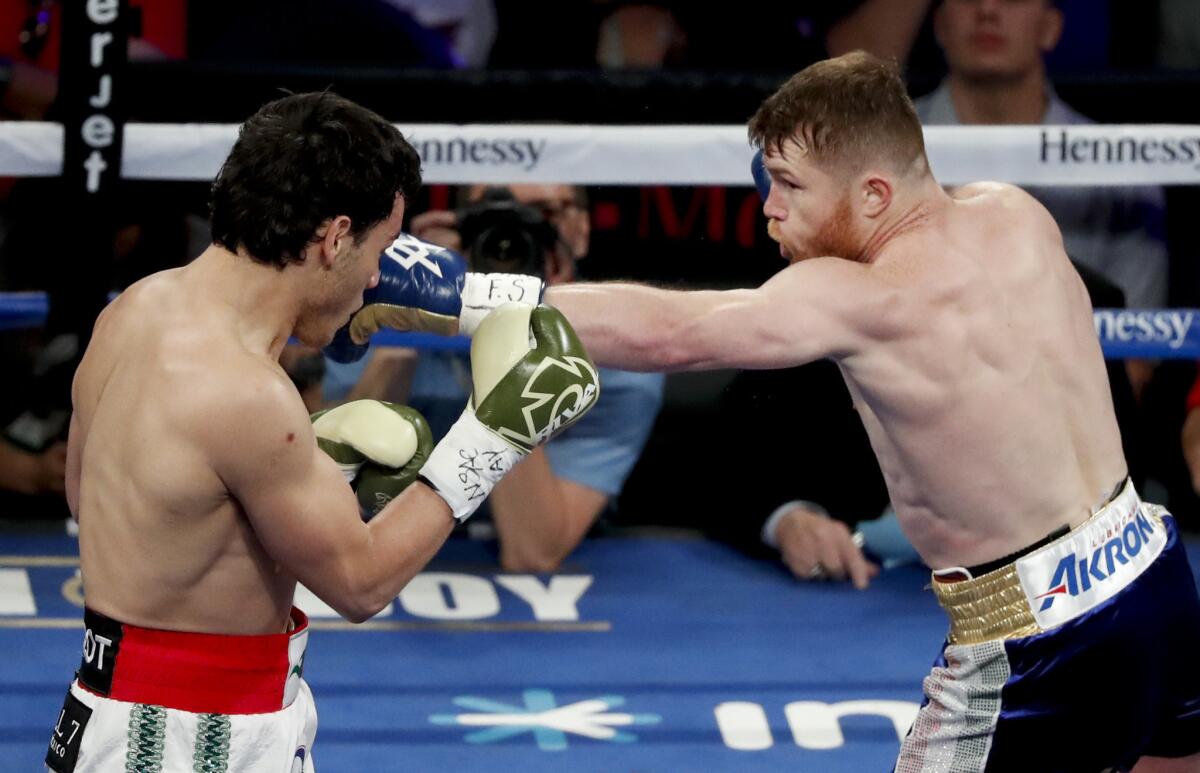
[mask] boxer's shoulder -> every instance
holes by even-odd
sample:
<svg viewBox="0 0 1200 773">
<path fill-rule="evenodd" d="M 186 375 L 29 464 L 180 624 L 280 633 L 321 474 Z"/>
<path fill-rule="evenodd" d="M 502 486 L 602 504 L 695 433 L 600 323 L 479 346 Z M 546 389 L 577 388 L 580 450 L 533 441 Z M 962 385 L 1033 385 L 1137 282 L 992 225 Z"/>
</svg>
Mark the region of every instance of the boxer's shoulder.
<svg viewBox="0 0 1200 773">
<path fill-rule="evenodd" d="M 1040 202 L 1024 189 L 1008 183 L 991 181 L 979 181 L 956 187 L 951 191 L 952 198 L 957 202 L 971 205 L 974 209 L 1004 217 L 1010 221 L 1013 214 L 1036 216 L 1046 211 Z"/>
</svg>

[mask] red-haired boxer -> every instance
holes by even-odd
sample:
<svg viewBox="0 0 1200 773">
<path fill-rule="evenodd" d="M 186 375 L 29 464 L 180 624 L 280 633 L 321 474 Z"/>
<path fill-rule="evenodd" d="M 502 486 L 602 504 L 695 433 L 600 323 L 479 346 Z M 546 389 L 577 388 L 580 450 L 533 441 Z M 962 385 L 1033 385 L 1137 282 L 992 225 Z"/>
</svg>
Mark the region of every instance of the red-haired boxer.
<svg viewBox="0 0 1200 773">
<path fill-rule="evenodd" d="M 789 265 L 758 289 L 687 292 L 620 283 L 550 287 L 544 298 L 564 312 L 600 365 L 636 370 L 788 367 L 824 358 L 837 363 L 862 415 L 903 530 L 934 573 L 934 589 L 951 619 L 949 639 L 924 688 L 927 700 L 901 749 L 897 771 L 1097 771 L 1111 769 L 1197 771 L 1200 761 L 1200 601 L 1172 516 L 1140 500 L 1129 482 L 1103 360 L 1084 286 L 1067 258 L 1056 223 L 1037 202 L 1015 186 L 979 182 L 948 193 L 935 181 L 926 158 L 921 127 L 895 66 L 856 52 L 816 64 L 795 75 L 761 106 L 748 127 L 771 179 L 763 211 Z"/>
</svg>

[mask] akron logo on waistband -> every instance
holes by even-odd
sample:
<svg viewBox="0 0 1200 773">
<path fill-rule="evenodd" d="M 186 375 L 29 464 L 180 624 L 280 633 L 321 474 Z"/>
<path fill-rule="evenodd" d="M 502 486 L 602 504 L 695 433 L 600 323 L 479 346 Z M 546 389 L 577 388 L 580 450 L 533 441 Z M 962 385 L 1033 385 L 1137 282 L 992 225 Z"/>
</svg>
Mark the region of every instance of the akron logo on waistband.
<svg viewBox="0 0 1200 773">
<path fill-rule="evenodd" d="M 1018 562 L 1018 573 L 1029 598 L 1034 617 L 1042 628 L 1048 628 L 1061 624 L 1109 599 L 1135 579 L 1161 552 L 1166 542 L 1165 529 L 1147 514 L 1144 506 L 1136 508 L 1130 513 L 1113 513 L 1102 516 L 1062 543 L 1046 551 L 1040 551 Z"/>
<path fill-rule="evenodd" d="M 1062 558 L 1056 569 L 1049 590 L 1036 598 L 1044 600 L 1038 611 L 1044 611 L 1050 608 L 1058 597 L 1063 595 L 1076 596 L 1091 589 L 1093 581 L 1097 583 L 1107 581 L 1116 571 L 1119 566 L 1127 564 L 1130 558 L 1136 557 L 1144 545 L 1153 535 L 1153 528 L 1144 514 L 1139 512 L 1135 520 L 1126 525 L 1123 531 L 1096 548 L 1091 555 L 1078 558 L 1073 554 Z"/>
</svg>

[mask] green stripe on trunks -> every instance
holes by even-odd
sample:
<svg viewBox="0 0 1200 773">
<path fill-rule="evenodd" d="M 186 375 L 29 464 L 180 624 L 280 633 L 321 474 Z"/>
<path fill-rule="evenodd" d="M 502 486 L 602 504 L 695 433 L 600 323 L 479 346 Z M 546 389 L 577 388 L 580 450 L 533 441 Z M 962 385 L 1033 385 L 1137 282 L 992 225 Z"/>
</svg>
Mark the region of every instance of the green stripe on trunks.
<svg viewBox="0 0 1200 773">
<path fill-rule="evenodd" d="M 126 773 L 159 773 L 162 769 L 165 743 L 166 709 L 159 706 L 135 704 L 130 712 L 127 736 Z"/>
<path fill-rule="evenodd" d="M 193 758 L 193 773 L 226 773 L 228 766 L 230 749 L 231 721 L 229 715 L 217 714 L 202 714 L 199 720 Z"/>
</svg>

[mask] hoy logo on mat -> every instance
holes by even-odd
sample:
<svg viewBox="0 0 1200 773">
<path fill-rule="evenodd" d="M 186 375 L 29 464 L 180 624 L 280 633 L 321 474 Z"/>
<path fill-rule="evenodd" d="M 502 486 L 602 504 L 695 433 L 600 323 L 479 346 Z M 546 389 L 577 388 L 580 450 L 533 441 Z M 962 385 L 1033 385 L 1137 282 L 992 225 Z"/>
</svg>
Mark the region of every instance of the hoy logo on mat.
<svg viewBox="0 0 1200 773">
<path fill-rule="evenodd" d="M 398 596 L 395 604 L 390 604 L 375 618 L 396 617 L 402 612 L 413 617 L 437 621 L 479 621 L 491 619 L 506 611 L 527 612 L 538 622 L 572 622 L 580 620 L 578 603 L 594 579 L 589 575 L 556 575 L 543 579 L 533 575 L 496 575 L 491 579 L 473 574 L 450 572 L 423 572 L 414 577 Z M 301 586 L 296 593 L 296 605 L 314 618 L 333 618 L 339 615 Z M 517 614 L 508 614 L 507 618 L 512 619 Z M 509 593 L 498 593 L 498 588 Z"/>
<path fill-rule="evenodd" d="M 560 574 L 556 575 L 510 574 L 484 575 L 464 572 L 430 571 L 418 574 L 369 624 L 353 625 L 342 620 L 339 614 L 302 585 L 297 587 L 294 603 L 313 619 L 314 629 L 343 627 L 366 631 L 391 628 L 448 628 L 458 630 L 504 630 L 609 631 L 612 623 L 602 620 L 581 620 L 579 605 L 593 582 L 592 574 Z M 76 569 L 46 568 L 40 563 L 33 567 L 0 567 L 0 627 L 70 627 L 83 623 L 76 610 L 84 605 L 81 582 Z M 86 662 L 112 660 L 113 640 L 89 630 L 84 645 Z M 37 597 L 30 576 L 31 571 L 44 574 L 36 585 L 41 595 Z M 50 597 L 49 590 L 62 584 L 62 597 Z M 65 600 L 70 616 L 61 616 Z"/>
</svg>

